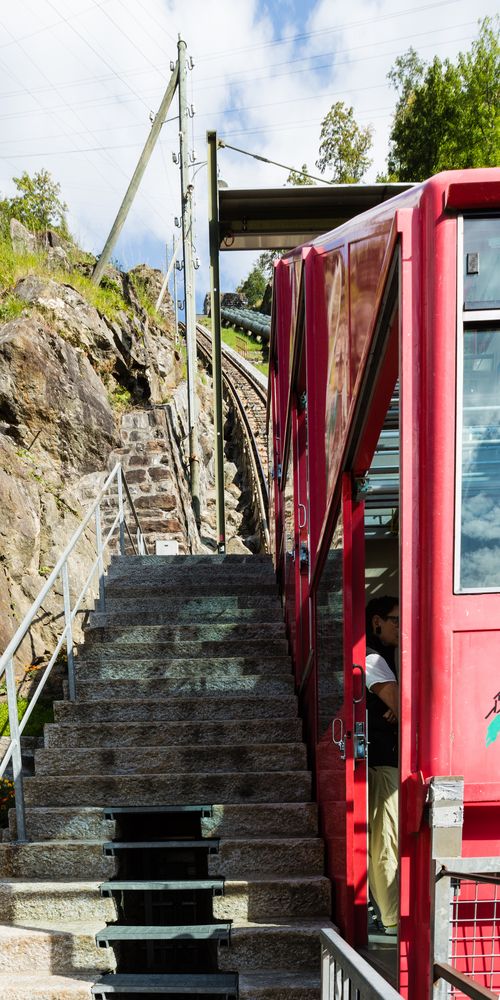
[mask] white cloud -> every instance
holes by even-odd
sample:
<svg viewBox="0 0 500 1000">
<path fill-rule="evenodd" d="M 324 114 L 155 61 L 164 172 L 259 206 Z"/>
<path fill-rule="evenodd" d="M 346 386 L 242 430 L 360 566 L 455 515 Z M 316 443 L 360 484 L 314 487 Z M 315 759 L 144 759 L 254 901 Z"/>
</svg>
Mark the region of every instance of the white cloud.
<svg viewBox="0 0 500 1000">
<path fill-rule="evenodd" d="M 25 0 L 3 6 L 0 15 L 0 78 L 2 137 L 0 141 L 0 189 L 4 195 L 13 193 L 12 176 L 46 167 L 61 184 L 72 231 L 87 248 L 100 251 L 148 134 L 150 112 L 156 113 L 170 74 L 169 63 L 176 58 L 177 33 L 181 32 L 196 65 L 189 77 L 190 98 L 197 109 L 193 125 L 197 160 L 206 160 L 205 133 L 212 128 L 233 144 L 298 168 L 306 161 L 312 171 L 317 154 L 321 121 L 335 99 L 352 103 L 359 121 L 375 128 L 375 161 L 368 180 L 384 167 L 394 97 L 385 77 L 396 56 L 413 44 L 424 58 L 451 56 L 470 46 L 480 17 L 495 13 L 495 0 L 479 0 L 472 14 L 466 0 L 446 0 L 431 5 L 404 0 L 352 0 L 348 8 L 323 0 L 315 2 L 232 0 Z M 180 212 L 179 174 L 170 157 L 179 144 L 176 121 L 166 124 L 115 253 L 127 267 L 146 257 L 156 266 L 164 266 L 163 243 L 171 244 L 173 217 Z M 227 150 L 220 153 L 220 172 L 232 187 L 282 186 L 286 172 Z M 196 177 L 200 300 L 207 288 L 206 177 L 203 167 Z M 222 262 L 223 286 L 228 287 L 249 270 L 248 257 L 225 254 Z"/>
</svg>

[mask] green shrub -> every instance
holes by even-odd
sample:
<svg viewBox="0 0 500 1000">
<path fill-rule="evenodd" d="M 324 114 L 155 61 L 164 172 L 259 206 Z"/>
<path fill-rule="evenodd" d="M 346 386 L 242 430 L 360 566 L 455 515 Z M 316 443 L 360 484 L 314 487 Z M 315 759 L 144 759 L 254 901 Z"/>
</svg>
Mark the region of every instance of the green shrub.
<svg viewBox="0 0 500 1000">
<path fill-rule="evenodd" d="M 53 707 L 51 702 L 39 701 L 35 706 L 22 735 L 31 736 L 39 736 L 43 734 L 44 723 L 53 721 Z M 8 718 L 8 707 L 6 702 L 0 703 L 0 737 L 10 736 L 10 728 Z M 28 698 L 18 698 L 18 718 L 21 720 L 28 705 Z"/>
</svg>

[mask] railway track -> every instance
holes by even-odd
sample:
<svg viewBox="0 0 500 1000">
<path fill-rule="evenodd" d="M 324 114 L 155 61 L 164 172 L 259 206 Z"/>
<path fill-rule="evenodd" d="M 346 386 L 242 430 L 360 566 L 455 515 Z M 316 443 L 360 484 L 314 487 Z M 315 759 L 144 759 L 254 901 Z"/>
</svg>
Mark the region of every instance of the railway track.
<svg viewBox="0 0 500 1000">
<path fill-rule="evenodd" d="M 225 389 L 230 398 L 238 415 L 244 433 L 247 452 L 253 472 L 255 499 L 258 507 L 261 530 L 265 547 L 269 551 L 268 505 L 268 460 L 266 434 L 266 421 L 267 389 L 264 385 L 264 377 L 252 374 L 252 367 L 239 358 L 236 353 L 226 346 L 222 344 L 222 372 Z M 197 345 L 199 354 L 211 365 L 211 336 L 203 326 L 197 325 Z"/>
</svg>

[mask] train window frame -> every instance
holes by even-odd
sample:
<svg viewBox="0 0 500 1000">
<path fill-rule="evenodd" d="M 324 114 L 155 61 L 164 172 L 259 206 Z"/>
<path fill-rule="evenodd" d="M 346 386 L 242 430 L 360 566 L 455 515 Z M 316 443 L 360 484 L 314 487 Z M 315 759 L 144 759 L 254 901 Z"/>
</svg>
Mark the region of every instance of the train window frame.
<svg viewBox="0 0 500 1000">
<path fill-rule="evenodd" d="M 462 585 L 463 568 L 462 563 L 463 535 L 462 529 L 463 503 L 463 457 L 464 437 L 463 433 L 465 356 L 464 343 L 466 334 L 482 328 L 500 332 L 500 308 L 483 308 L 474 310 L 467 307 L 464 294 L 464 257 L 465 253 L 464 220 L 471 218 L 496 218 L 500 222 L 500 216 L 497 211 L 489 213 L 473 213 L 457 216 L 457 263 L 456 336 L 456 367 L 455 380 L 456 384 L 455 441 L 454 554 L 453 591 L 454 595 L 500 593 L 500 582 L 493 586 L 480 586 L 474 587 Z"/>
</svg>

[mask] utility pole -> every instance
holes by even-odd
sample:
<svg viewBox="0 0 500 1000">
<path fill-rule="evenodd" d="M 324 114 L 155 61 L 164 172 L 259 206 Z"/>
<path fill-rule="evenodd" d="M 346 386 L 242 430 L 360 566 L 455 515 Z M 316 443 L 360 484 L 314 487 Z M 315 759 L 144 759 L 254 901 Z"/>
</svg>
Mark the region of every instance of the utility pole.
<svg viewBox="0 0 500 1000">
<path fill-rule="evenodd" d="M 175 338 L 174 342 L 177 347 L 179 341 L 178 318 L 178 311 L 177 288 L 177 267 L 175 266 L 173 270 L 173 293 L 174 305 L 175 327 Z M 172 242 L 173 250 L 175 250 L 175 236 L 172 236 Z"/>
<path fill-rule="evenodd" d="M 171 63 L 172 73 L 170 80 L 159 109 L 155 117 L 149 134 L 130 183 L 108 237 L 102 252 L 95 266 L 91 279 L 93 284 L 98 285 L 122 229 L 144 173 L 165 120 L 177 86 L 179 73 L 179 62 L 175 66 Z"/>
<path fill-rule="evenodd" d="M 198 445 L 196 381 L 197 363 L 196 338 L 196 310 L 193 253 L 193 186 L 189 181 L 188 171 L 190 163 L 188 133 L 189 112 L 187 102 L 187 86 L 186 44 L 179 36 L 178 48 L 179 117 L 180 121 L 180 158 L 184 271 L 186 343 L 187 357 L 188 406 L 190 481 L 193 510 L 198 527 L 201 521 L 199 460 Z"/>
<path fill-rule="evenodd" d="M 212 330 L 212 365 L 214 412 L 215 450 L 216 515 L 217 525 L 217 543 L 219 552 L 225 552 L 226 543 L 225 534 L 224 454 L 222 377 L 221 364 L 221 327 L 220 304 L 219 247 L 219 219 L 217 153 L 217 139 L 216 132 L 207 132 L 208 152 L 208 195 L 209 217 L 210 275 L 211 312 Z"/>
</svg>

